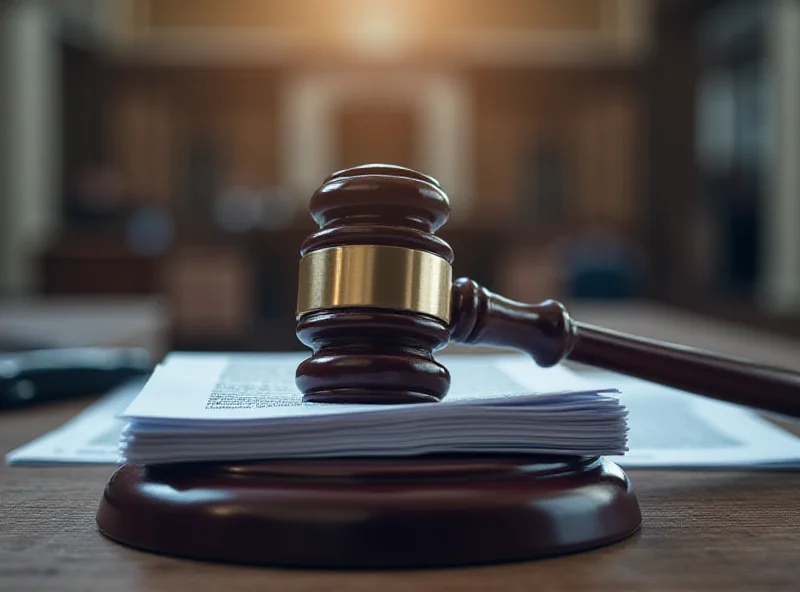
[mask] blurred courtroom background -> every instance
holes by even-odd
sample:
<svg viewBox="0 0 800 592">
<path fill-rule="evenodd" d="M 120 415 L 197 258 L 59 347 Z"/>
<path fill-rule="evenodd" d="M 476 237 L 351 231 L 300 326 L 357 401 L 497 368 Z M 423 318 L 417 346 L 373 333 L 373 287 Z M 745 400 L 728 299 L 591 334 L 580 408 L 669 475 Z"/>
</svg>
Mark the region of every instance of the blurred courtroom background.
<svg viewBox="0 0 800 592">
<path fill-rule="evenodd" d="M 800 335 L 800 1 L 791 0 L 0 0 L 0 298 L 33 301 L 62 298 L 156 298 L 170 311 L 170 347 L 186 349 L 295 349 L 294 312 L 299 245 L 314 228 L 305 208 L 311 193 L 332 170 L 368 162 L 389 162 L 414 167 L 439 178 L 450 197 L 454 216 L 440 234 L 455 247 L 456 270 L 516 299 L 606 300 L 620 304 L 647 299 Z"/>
</svg>

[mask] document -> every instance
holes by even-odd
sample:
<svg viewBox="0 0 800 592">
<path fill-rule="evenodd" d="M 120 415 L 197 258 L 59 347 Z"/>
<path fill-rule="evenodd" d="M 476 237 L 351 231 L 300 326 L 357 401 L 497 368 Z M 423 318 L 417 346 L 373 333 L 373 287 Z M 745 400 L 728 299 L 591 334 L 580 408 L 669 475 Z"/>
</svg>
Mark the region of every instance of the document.
<svg viewBox="0 0 800 592">
<path fill-rule="evenodd" d="M 563 366 L 544 370 L 522 355 L 442 357 L 452 376 L 452 388 L 442 403 L 393 406 L 306 404 L 294 385 L 294 371 L 304 354 L 171 354 L 144 385 L 134 383 L 107 396 L 62 427 L 7 455 L 9 464 L 161 462 L 274 458 L 411 455 L 442 452 L 605 455 L 627 468 L 796 468 L 800 467 L 800 439 L 747 409 L 608 372 L 575 373 Z"/>
<path fill-rule="evenodd" d="M 60 427 L 26 444 L 7 454 L 6 459 L 9 464 L 87 464 L 115 464 L 120 460 L 119 445 L 121 434 L 126 421 L 118 417 L 144 387 L 146 380 L 137 379 L 115 389 L 87 408 L 75 417 Z"/>
<path fill-rule="evenodd" d="M 800 469 L 800 438 L 785 430 L 753 410 L 733 404 L 699 396 L 648 382 L 607 372 L 595 372 L 585 377 L 601 384 L 615 384 L 620 391 L 619 398 L 629 412 L 628 450 L 624 456 L 613 460 L 626 468 L 774 468 Z"/>
<path fill-rule="evenodd" d="M 236 459 L 365 456 L 402 456 L 437 453 L 540 453 L 579 455 L 620 454 L 626 449 L 626 412 L 611 387 L 594 388 L 580 376 L 562 367 L 531 372 L 529 361 L 519 357 L 453 357 L 447 363 L 453 383 L 444 401 L 432 404 L 368 405 L 304 403 L 293 379 L 302 356 L 199 356 L 181 355 L 168 358 L 123 414 L 128 421 L 121 442 L 121 454 L 126 461 L 145 464 Z"/>
</svg>

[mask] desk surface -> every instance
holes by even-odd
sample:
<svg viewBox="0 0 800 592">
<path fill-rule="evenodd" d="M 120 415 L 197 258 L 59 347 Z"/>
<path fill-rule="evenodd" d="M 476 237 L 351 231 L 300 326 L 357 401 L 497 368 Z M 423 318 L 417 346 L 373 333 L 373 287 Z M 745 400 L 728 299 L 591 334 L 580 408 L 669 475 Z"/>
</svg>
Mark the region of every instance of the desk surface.
<svg viewBox="0 0 800 592">
<path fill-rule="evenodd" d="M 797 590 L 800 579 L 800 473 L 712 471 L 629 471 L 643 511 L 643 530 L 623 543 L 587 553 L 532 562 L 483 567 L 401 572 L 339 572 L 280 570 L 219 565 L 162 557 L 128 549 L 104 539 L 95 529 L 94 517 L 102 490 L 113 469 L 107 466 L 84 467 L 12 468 L 0 464 L 0 590 L 160 591 L 339 590 L 462 590 L 487 589 L 548 591 L 709 590 Z M 0 415 L 0 455 L 63 422 L 88 403 L 90 399 Z M 733 332 L 741 338 L 732 344 L 722 328 L 705 326 L 696 337 L 688 331 L 682 341 L 691 345 L 711 345 L 715 335 L 720 349 L 759 358 L 771 355 L 766 346 L 782 356 L 800 349 L 796 343 L 772 342 L 770 336 Z M 692 320 L 682 315 L 646 309 L 638 324 L 629 314 L 615 319 L 613 311 L 593 309 L 580 317 L 614 327 L 663 337 Z"/>
</svg>

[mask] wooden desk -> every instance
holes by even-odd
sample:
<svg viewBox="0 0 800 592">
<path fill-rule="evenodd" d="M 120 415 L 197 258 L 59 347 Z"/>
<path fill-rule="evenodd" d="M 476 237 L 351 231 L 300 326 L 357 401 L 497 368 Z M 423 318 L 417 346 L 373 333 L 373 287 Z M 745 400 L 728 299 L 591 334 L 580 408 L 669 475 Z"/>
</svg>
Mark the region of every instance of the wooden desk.
<svg viewBox="0 0 800 592">
<path fill-rule="evenodd" d="M 0 590 L 20 592 L 28 590 L 99 591 L 129 590 L 154 592 L 223 590 L 228 591 L 356 590 L 389 592 L 395 590 L 507 590 L 568 591 L 673 590 L 734 591 L 797 590 L 800 580 L 800 472 L 668 471 L 633 471 L 629 472 L 639 496 L 644 518 L 641 532 L 621 544 L 587 553 L 533 562 L 470 568 L 398 572 L 336 572 L 279 570 L 217 565 L 157 556 L 128 549 L 108 541 L 96 532 L 94 518 L 100 496 L 113 467 L 8 468 L 0 465 Z M 718 348 L 759 358 L 788 356 L 796 365 L 800 363 L 799 344 L 706 323 L 698 330 L 697 319 L 660 309 L 632 308 L 623 314 L 612 309 L 583 307 L 581 319 L 601 321 L 621 329 L 639 329 L 656 337 L 683 329 L 686 343 L 718 340 Z M 0 415 L 0 454 L 64 422 L 90 400 Z"/>
</svg>

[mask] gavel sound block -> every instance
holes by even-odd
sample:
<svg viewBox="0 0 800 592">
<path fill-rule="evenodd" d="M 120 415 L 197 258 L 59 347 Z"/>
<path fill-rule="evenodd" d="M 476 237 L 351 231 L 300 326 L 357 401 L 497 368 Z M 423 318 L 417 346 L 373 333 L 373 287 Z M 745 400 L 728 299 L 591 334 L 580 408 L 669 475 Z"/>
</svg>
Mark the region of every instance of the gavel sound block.
<svg viewBox="0 0 800 592">
<path fill-rule="evenodd" d="M 638 531 L 642 514 L 625 472 L 607 459 L 545 456 L 435 456 L 406 458 L 278 461 L 122 467 L 109 481 L 97 515 L 99 530 L 114 540 L 154 552 L 227 562 L 314 567 L 416 567 L 521 560 L 589 549 L 621 540 Z M 451 380 L 446 368 L 432 356 L 449 342 L 513 347 L 528 353 L 542 367 L 569 359 L 713 397 L 790 415 L 800 415 L 800 379 L 797 374 L 711 353 L 625 335 L 573 321 L 563 306 L 553 300 L 532 306 L 507 300 L 466 279 L 452 280 L 453 249 L 434 234 L 449 217 L 448 199 L 435 179 L 408 169 L 386 165 L 370 165 L 334 173 L 311 198 L 310 211 L 320 228 L 301 247 L 296 334 L 314 353 L 297 368 L 297 384 L 307 401 L 343 404 L 436 403 L 445 397 Z"/>
</svg>

